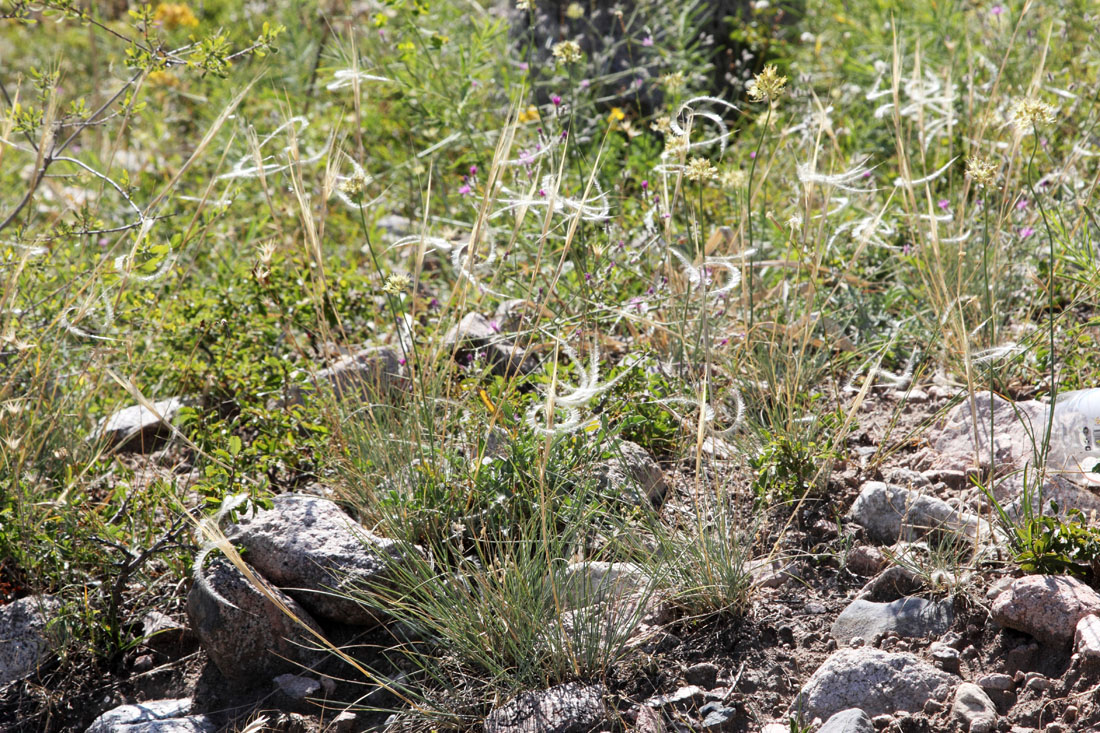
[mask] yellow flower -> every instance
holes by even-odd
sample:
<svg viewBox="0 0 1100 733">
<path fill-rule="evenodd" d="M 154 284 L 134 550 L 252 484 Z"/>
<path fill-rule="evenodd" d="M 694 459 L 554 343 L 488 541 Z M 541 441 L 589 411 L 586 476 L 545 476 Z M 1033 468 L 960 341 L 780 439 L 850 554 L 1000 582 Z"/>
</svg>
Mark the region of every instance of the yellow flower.
<svg viewBox="0 0 1100 733">
<path fill-rule="evenodd" d="M 518 122 L 522 124 L 539 120 L 540 118 L 539 112 L 536 106 L 530 105 L 525 110 L 521 110 L 518 116 Z"/>
<path fill-rule="evenodd" d="M 967 165 L 966 174 L 976 185 L 984 187 L 989 186 L 993 184 L 995 175 L 997 168 L 993 163 L 979 156 L 971 156 L 967 161 Z"/>
<path fill-rule="evenodd" d="M 565 12 L 566 16 L 570 19 L 574 19 L 575 20 L 583 17 L 585 13 L 583 6 L 578 1 L 570 3 Z"/>
<path fill-rule="evenodd" d="M 198 20 L 188 5 L 184 3 L 159 3 L 154 12 L 154 20 L 162 24 L 164 28 L 171 30 L 181 26 L 186 27 L 194 27 L 198 26 Z"/>
<path fill-rule="evenodd" d="M 778 75 L 776 65 L 767 65 L 761 73 L 755 76 L 748 89 L 749 96 L 755 101 L 774 101 L 781 96 L 788 81 L 787 77 Z"/>
<path fill-rule="evenodd" d="M 149 73 L 147 79 L 149 84 L 156 87 L 175 87 L 179 85 L 179 79 L 172 73 L 166 70 L 157 70 Z"/>
<path fill-rule="evenodd" d="M 613 126 L 616 122 L 620 122 L 625 119 L 625 114 L 623 110 L 618 107 L 613 107 L 607 119 Z"/>
</svg>

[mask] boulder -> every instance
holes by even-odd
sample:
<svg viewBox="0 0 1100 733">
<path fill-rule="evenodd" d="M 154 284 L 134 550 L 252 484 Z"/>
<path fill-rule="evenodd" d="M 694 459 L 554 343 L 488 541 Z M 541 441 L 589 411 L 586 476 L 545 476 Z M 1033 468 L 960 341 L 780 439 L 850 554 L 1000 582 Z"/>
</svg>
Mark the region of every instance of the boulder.
<svg viewBox="0 0 1100 733">
<path fill-rule="evenodd" d="M 665 475 L 658 464 L 642 446 L 630 441 L 623 440 L 618 443 L 613 457 L 597 467 L 596 474 L 599 487 L 602 491 L 620 495 L 637 504 L 647 501 L 655 506 L 660 506 L 669 490 Z"/>
<path fill-rule="evenodd" d="M 192 705 L 190 697 L 181 699 L 159 700 L 119 706 L 102 714 L 87 728 L 86 733 L 213 733 L 217 729 L 213 721 L 204 715 L 189 715 Z"/>
<path fill-rule="evenodd" d="M 245 550 L 246 560 L 272 582 L 293 597 L 313 614 L 351 624 L 374 625 L 381 619 L 353 596 L 371 587 L 385 584 L 402 551 L 398 543 L 378 536 L 361 527 L 332 501 L 312 495 L 289 493 L 274 497 L 272 507 L 243 518 L 226 532 L 228 538 Z"/>
<path fill-rule="evenodd" d="M 119 452 L 149 453 L 166 442 L 171 436 L 169 425 L 186 402 L 180 396 L 151 403 L 152 411 L 141 405 L 135 405 L 122 409 L 99 421 L 91 436 L 91 440 L 98 442 L 102 441 Z"/>
<path fill-rule="evenodd" d="M 931 468 L 964 471 L 975 466 L 988 471 L 990 459 L 990 427 L 992 418 L 993 432 L 993 458 L 997 475 L 1001 475 L 1023 469 L 1026 464 L 1036 465 L 1036 446 L 1041 442 L 1048 419 L 1048 406 L 1035 400 L 1011 402 L 989 392 L 978 392 L 973 395 L 973 405 L 968 397 L 963 398 L 930 433 L 929 440 L 935 452 Z"/>
<path fill-rule="evenodd" d="M 48 624 L 61 608 L 61 603 L 50 595 L 23 597 L 0 607 L 0 689 L 11 682 L 21 679 L 33 673 L 39 664 L 43 662 L 53 650 L 55 641 L 47 631 Z"/>
<path fill-rule="evenodd" d="M 1027 633 L 1044 643 L 1059 646 L 1067 646 L 1073 640 L 1077 625 L 1084 616 L 1100 613 L 1100 594 L 1078 579 L 1066 576 L 1034 575 L 1017 579 L 995 599 L 992 605 L 992 619 L 1000 625 Z"/>
<path fill-rule="evenodd" d="M 607 718 L 607 710 L 604 700 L 606 692 L 602 686 L 567 683 L 544 690 L 524 693 L 503 706 L 492 711 L 484 721 L 484 733 L 588 733 L 593 727 Z"/>
<path fill-rule="evenodd" d="M 971 539 L 991 537 L 991 529 L 989 524 L 975 516 L 958 511 L 943 501 L 916 491 L 880 482 L 875 481 L 864 484 L 850 511 L 852 519 L 865 528 L 874 540 L 888 544 L 900 540 L 912 540 L 920 538 L 933 531 L 944 532 Z"/>
<path fill-rule="evenodd" d="M 188 595 L 187 610 L 190 624 L 210 658 L 227 679 L 237 682 L 255 682 L 318 663 L 323 656 L 316 648 L 317 640 L 303 626 L 320 635 L 320 628 L 306 610 L 263 578 L 255 577 L 262 590 L 251 583 L 239 569 L 223 558 L 215 558 L 206 569 L 196 569 L 197 578 Z M 278 605 L 292 612 L 297 620 L 291 618 Z"/>
<path fill-rule="evenodd" d="M 843 710 L 859 707 L 870 717 L 886 714 L 895 714 L 899 711 L 921 712 L 929 699 L 944 700 L 955 687 L 958 679 L 908 653 L 891 653 L 872 648 L 863 647 L 855 649 L 842 649 L 833 653 L 805 684 L 791 707 L 791 715 L 799 715 L 808 720 L 818 717 L 825 719 Z"/>
<path fill-rule="evenodd" d="M 855 600 L 838 616 L 830 631 L 840 646 L 846 646 L 856 636 L 868 639 L 878 634 L 894 633 L 903 638 L 924 638 L 942 635 L 948 631 L 954 619 L 951 601 L 935 602 L 910 596 L 888 603 L 879 603 L 863 600 Z"/>
</svg>

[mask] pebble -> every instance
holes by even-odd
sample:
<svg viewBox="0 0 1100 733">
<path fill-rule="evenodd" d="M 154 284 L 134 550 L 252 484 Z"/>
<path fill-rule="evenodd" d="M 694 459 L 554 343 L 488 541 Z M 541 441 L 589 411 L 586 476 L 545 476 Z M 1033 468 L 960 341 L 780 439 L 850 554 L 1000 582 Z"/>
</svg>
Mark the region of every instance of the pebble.
<svg viewBox="0 0 1100 733">
<path fill-rule="evenodd" d="M 1087 666 L 1100 664 L 1100 616 L 1093 614 L 1081 618 L 1076 625 L 1074 640 L 1074 652 L 1079 655 L 1082 663 Z"/>
<path fill-rule="evenodd" d="M 838 712 L 830 717 L 816 733 L 873 733 L 874 725 L 871 719 L 861 708 L 852 708 Z"/>
<path fill-rule="evenodd" d="M 965 682 L 958 686 L 952 706 L 952 715 L 964 728 L 972 733 L 991 733 L 995 728 L 997 720 L 996 707 L 982 688 L 976 684 Z"/>
<path fill-rule="evenodd" d="M 855 600 L 838 616 L 831 629 L 832 636 L 842 643 L 858 636 L 867 637 L 892 633 L 899 637 L 912 638 L 922 638 L 941 635 L 949 629 L 954 619 L 952 604 L 948 601 L 938 603 L 915 597 L 910 597 L 887 603 L 877 603 L 865 600 Z"/>
<path fill-rule="evenodd" d="M 958 650 L 940 642 L 935 642 L 929 649 L 930 655 L 935 665 L 945 671 L 954 674 L 959 674 L 960 670 L 960 654 Z"/>
<path fill-rule="evenodd" d="M 975 682 L 985 690 L 1006 691 L 1012 690 L 1014 686 L 1013 678 L 1007 674 L 997 673 L 992 673 L 981 676 Z"/>
<path fill-rule="evenodd" d="M 688 667 L 684 672 L 685 681 L 690 685 L 696 685 L 702 688 L 709 690 L 715 687 L 719 671 L 719 667 L 715 664 L 708 662 L 702 662 Z"/>
</svg>

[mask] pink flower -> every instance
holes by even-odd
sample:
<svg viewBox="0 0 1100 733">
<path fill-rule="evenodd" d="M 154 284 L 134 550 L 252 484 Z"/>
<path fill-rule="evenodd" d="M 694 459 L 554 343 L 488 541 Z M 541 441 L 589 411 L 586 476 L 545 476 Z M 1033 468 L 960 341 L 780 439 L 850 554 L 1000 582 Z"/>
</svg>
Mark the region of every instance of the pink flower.
<svg viewBox="0 0 1100 733">
<path fill-rule="evenodd" d="M 647 190 L 649 185 L 648 180 L 643 180 L 641 183 L 641 187 L 643 191 Z"/>
<path fill-rule="evenodd" d="M 642 44 L 643 47 L 650 47 L 654 45 L 654 40 L 651 35 L 644 38 L 643 37 Z"/>
<path fill-rule="evenodd" d="M 1024 199 L 1020 199 L 1015 206 L 1019 210 L 1023 210 L 1027 208 L 1029 204 L 1028 200 Z"/>
<path fill-rule="evenodd" d="M 469 184 L 463 184 L 459 190 L 459 194 L 465 196 L 470 194 L 472 189 Z"/>
<path fill-rule="evenodd" d="M 555 107 L 560 106 L 562 102 L 562 98 L 558 95 L 553 95 L 551 100 Z"/>
<path fill-rule="evenodd" d="M 1004 11 L 1004 7 L 1000 4 L 994 4 L 991 9 L 992 14 L 996 16 L 1000 16 Z"/>
<path fill-rule="evenodd" d="M 945 211 L 949 208 L 950 202 L 946 199 L 940 199 L 937 204 L 940 209 Z"/>
<path fill-rule="evenodd" d="M 1034 228 L 1029 226 L 1025 226 L 1020 230 L 1020 234 L 1021 238 L 1026 238 L 1031 236 L 1035 232 Z"/>
<path fill-rule="evenodd" d="M 478 171 L 478 167 L 475 165 L 471 165 L 469 169 L 469 172 L 471 176 L 476 176 L 476 175 Z"/>
</svg>

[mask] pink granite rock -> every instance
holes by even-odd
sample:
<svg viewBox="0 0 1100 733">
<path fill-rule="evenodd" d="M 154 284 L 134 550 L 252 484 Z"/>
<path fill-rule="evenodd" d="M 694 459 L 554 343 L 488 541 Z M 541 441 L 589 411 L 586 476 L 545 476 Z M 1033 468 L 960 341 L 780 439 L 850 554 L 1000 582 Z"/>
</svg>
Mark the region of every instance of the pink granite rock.
<svg viewBox="0 0 1100 733">
<path fill-rule="evenodd" d="M 1085 616 L 1100 613 L 1100 595 L 1085 583 L 1074 578 L 1063 576 L 1033 575 L 1016 580 L 994 600 L 992 607 L 992 618 L 998 624 L 1028 633 L 1040 641 L 1055 645 L 1068 645 L 1073 638 L 1078 622 Z"/>
</svg>

